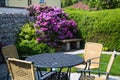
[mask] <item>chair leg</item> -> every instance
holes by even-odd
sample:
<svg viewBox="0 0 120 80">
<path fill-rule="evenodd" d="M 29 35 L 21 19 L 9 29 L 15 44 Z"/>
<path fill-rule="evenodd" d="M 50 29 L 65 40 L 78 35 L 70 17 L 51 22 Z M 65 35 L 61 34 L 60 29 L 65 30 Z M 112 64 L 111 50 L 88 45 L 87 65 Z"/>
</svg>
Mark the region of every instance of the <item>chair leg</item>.
<svg viewBox="0 0 120 80">
<path fill-rule="evenodd" d="M 80 79 L 83 74 L 82 70 L 80 76 L 78 80 L 80 80 Z"/>
<path fill-rule="evenodd" d="M 98 69 L 98 75 L 100 78 L 101 73 L 100 75 L 100 69 Z"/>
<path fill-rule="evenodd" d="M 7 75 L 7 80 L 10 80 L 10 77 L 8 72 Z"/>
</svg>

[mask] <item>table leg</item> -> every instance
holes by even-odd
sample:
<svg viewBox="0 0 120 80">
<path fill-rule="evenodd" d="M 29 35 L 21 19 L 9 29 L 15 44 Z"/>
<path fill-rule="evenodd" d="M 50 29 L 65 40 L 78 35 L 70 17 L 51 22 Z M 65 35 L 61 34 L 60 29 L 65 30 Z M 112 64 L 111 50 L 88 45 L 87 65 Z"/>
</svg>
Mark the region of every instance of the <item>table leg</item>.
<svg viewBox="0 0 120 80">
<path fill-rule="evenodd" d="M 59 72 L 57 73 L 56 74 L 57 78 L 56 76 L 56 80 L 70 80 L 71 71 L 71 67 L 68 67 L 67 72 L 68 73 L 62 73 L 62 69 L 64 68 L 60 68 Z"/>
<path fill-rule="evenodd" d="M 61 67 L 58 73 L 58 80 L 62 80 L 60 78 L 62 69 Z"/>
<path fill-rule="evenodd" d="M 67 74 L 68 76 L 66 80 L 70 80 L 71 71 L 71 67 L 68 67 Z"/>
</svg>

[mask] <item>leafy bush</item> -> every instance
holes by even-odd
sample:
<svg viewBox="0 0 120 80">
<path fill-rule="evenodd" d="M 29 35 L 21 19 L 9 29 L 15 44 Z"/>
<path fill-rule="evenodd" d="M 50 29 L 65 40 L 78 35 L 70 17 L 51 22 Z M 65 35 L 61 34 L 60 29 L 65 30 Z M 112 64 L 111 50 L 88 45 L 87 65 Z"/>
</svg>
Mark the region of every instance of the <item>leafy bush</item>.
<svg viewBox="0 0 120 80">
<path fill-rule="evenodd" d="M 120 0 L 84 0 L 82 1 L 91 7 L 91 8 L 104 9 L 110 9 L 119 8 L 120 6 Z"/>
<path fill-rule="evenodd" d="M 73 4 L 72 1 L 73 0 L 65 0 L 65 1 L 64 5 L 67 6 L 69 6 Z"/>
<path fill-rule="evenodd" d="M 42 42 L 47 44 L 53 47 L 54 47 L 58 46 L 58 42 L 56 41 L 66 39 L 76 38 L 77 37 L 76 34 L 78 27 L 77 29 L 77 25 L 74 20 L 73 20 L 67 17 L 69 16 L 65 13 L 64 12 L 61 8 L 54 8 L 46 6 L 34 5 L 32 5 L 28 7 L 28 9 L 30 12 L 31 17 L 32 15 L 35 16 L 36 20 L 36 22 L 34 26 L 35 30 L 35 32 L 37 39 L 36 37 L 37 42 L 42 43 Z"/>
<path fill-rule="evenodd" d="M 109 50 L 113 50 L 115 47 L 119 52 L 120 50 L 120 36 L 119 38 L 120 32 L 120 16 L 119 12 L 120 14 L 120 9 L 107 10 L 95 11 L 89 11 L 73 10 L 72 11 L 67 9 L 65 10 L 70 16 L 70 18 L 73 18 L 76 22 L 77 23 L 79 28 L 79 32 L 81 32 L 81 34 L 78 35 L 81 35 L 82 34 L 82 36 L 85 42 L 88 41 L 98 42 L 103 44 L 104 45 L 104 49 L 107 50 L 107 49 Z"/>
<path fill-rule="evenodd" d="M 67 7 L 79 2 L 79 0 L 61 0 L 61 4 L 62 8 Z"/>
<path fill-rule="evenodd" d="M 35 32 L 34 28 L 33 23 L 27 23 L 24 25 L 23 26 L 21 29 L 20 33 L 18 34 L 18 38 L 16 44 L 19 54 L 20 55 L 30 55 L 43 53 L 48 52 L 54 52 L 55 50 L 55 49 L 47 45 L 48 44 L 40 43 L 40 44 L 36 42 L 35 33 Z"/>
</svg>

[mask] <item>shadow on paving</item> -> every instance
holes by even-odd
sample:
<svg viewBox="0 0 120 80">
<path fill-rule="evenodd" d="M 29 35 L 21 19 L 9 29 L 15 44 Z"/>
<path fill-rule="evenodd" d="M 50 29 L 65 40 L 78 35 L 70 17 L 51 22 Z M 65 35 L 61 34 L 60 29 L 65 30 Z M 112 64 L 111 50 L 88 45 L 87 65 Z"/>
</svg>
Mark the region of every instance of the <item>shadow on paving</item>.
<svg viewBox="0 0 120 80">
<path fill-rule="evenodd" d="M 6 64 L 0 64 L 0 80 L 7 80 L 7 73 L 8 73 Z"/>
</svg>

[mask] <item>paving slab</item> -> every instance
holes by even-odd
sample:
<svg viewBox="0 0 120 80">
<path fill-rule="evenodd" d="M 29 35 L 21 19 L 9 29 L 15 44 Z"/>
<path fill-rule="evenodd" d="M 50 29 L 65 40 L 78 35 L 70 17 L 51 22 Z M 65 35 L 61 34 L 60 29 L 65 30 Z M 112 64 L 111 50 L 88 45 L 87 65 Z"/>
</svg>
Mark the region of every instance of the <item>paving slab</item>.
<svg viewBox="0 0 120 80">
<path fill-rule="evenodd" d="M 79 80 L 80 74 L 81 73 L 71 73 L 70 80 Z M 120 80 L 120 76 L 115 76 L 109 75 L 109 79 L 107 80 Z M 91 74 L 94 76 L 98 76 L 99 75 L 95 75 Z M 105 77 L 105 75 L 100 76 L 103 77 Z"/>
<path fill-rule="evenodd" d="M 8 71 L 7 70 L 7 66 L 5 64 L 1 64 L 0 67 L 0 80 L 7 80 L 7 75 Z"/>
</svg>

